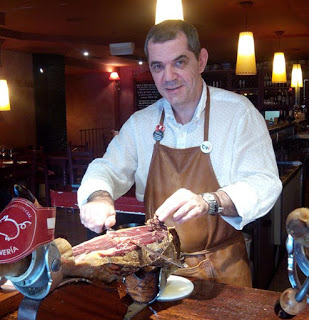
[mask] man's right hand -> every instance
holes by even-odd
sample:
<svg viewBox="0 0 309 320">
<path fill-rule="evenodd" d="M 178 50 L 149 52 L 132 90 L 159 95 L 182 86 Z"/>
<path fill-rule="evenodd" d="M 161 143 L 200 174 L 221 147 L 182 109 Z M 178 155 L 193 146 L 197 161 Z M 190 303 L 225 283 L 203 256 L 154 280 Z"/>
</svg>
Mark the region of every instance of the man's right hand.
<svg viewBox="0 0 309 320">
<path fill-rule="evenodd" d="M 101 233 L 104 227 L 109 228 L 116 224 L 116 214 L 114 206 L 114 202 L 108 192 L 104 191 L 97 191 L 90 195 L 86 204 L 81 207 L 80 214 L 81 223 L 87 228 L 97 233 Z"/>
</svg>

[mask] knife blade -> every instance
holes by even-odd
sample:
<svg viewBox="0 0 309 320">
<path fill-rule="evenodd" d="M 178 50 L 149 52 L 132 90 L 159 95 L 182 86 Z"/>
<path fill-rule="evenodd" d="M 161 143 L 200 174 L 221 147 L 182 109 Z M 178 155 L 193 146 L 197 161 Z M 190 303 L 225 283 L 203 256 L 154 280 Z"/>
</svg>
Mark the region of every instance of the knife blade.
<svg viewBox="0 0 309 320">
<path fill-rule="evenodd" d="M 180 268 L 184 268 L 184 266 L 179 262 L 171 258 L 165 256 L 146 246 L 142 244 L 137 244 L 138 247 L 142 248 L 150 253 L 155 256 L 162 259 L 171 264 L 173 264 Z"/>
</svg>

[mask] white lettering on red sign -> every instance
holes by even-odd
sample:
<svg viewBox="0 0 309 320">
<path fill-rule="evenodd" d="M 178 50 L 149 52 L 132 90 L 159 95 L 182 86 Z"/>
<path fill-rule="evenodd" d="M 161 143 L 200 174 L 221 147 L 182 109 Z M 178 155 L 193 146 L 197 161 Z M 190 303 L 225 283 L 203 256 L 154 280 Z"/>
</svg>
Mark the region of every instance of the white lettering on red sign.
<svg viewBox="0 0 309 320">
<path fill-rule="evenodd" d="M 5 249 L 0 249 L 0 256 L 9 255 L 14 253 L 18 250 L 20 250 L 17 247 L 13 246 L 9 247 L 11 248 Z"/>
</svg>

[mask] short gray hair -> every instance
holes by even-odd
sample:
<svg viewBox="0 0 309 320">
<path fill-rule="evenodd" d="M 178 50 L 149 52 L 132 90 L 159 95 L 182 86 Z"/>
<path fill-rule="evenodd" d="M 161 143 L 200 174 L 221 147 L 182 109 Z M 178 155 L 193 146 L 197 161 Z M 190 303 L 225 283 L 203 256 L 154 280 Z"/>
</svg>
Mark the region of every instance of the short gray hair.
<svg viewBox="0 0 309 320">
<path fill-rule="evenodd" d="M 166 20 L 153 26 L 148 33 L 147 37 L 145 42 L 144 49 L 147 59 L 149 59 L 148 44 L 151 39 L 154 43 L 162 43 L 167 41 L 176 39 L 177 35 L 182 32 L 184 33 L 187 39 L 188 49 L 189 50 L 194 53 L 195 57 L 199 60 L 200 49 L 201 51 L 199 37 L 196 28 L 192 25 L 182 20 Z"/>
</svg>

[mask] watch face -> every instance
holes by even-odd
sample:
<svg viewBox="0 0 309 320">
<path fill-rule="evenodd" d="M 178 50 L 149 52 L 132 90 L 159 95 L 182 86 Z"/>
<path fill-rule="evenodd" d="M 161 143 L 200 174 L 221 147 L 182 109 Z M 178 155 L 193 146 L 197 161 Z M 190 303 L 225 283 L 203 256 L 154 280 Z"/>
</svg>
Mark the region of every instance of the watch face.
<svg viewBox="0 0 309 320">
<path fill-rule="evenodd" d="M 209 193 L 205 193 L 203 197 L 205 200 L 216 201 L 215 197 L 211 194 Z"/>
</svg>

